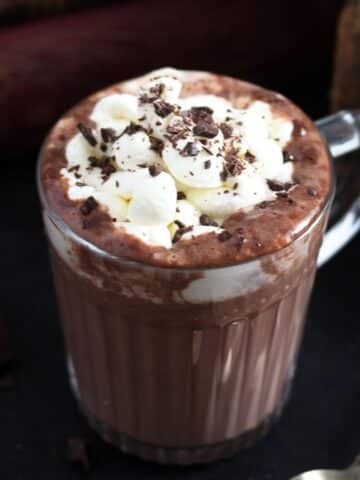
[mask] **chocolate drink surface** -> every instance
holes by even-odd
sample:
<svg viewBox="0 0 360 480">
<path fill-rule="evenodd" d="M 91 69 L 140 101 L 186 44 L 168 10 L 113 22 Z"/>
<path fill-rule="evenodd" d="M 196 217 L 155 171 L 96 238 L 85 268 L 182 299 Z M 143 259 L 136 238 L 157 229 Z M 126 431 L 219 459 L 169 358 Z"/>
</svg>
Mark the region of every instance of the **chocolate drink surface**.
<svg viewBox="0 0 360 480">
<path fill-rule="evenodd" d="M 166 68 L 111 87 L 84 100 L 60 119 L 44 142 L 39 167 L 40 191 L 44 208 L 44 220 L 51 247 L 51 257 L 68 354 L 68 363 L 73 389 L 88 420 L 103 437 L 127 452 L 158 462 L 183 464 L 212 461 L 251 444 L 269 428 L 284 404 L 293 372 L 316 267 L 316 259 L 326 223 L 331 194 L 331 172 L 327 153 L 319 134 L 307 116 L 283 96 L 241 81 L 209 73 L 182 71 Z"/>
</svg>

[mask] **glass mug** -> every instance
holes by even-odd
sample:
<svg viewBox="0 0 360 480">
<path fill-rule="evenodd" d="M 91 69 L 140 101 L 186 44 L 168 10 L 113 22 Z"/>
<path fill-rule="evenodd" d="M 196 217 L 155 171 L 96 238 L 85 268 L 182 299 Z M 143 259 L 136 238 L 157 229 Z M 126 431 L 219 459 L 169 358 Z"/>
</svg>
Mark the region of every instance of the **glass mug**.
<svg viewBox="0 0 360 480">
<path fill-rule="evenodd" d="M 360 226 L 358 192 L 354 192 L 347 212 L 342 214 L 323 238 L 334 194 L 334 173 L 332 173 L 332 189 L 326 203 L 316 219 L 303 234 L 285 248 L 262 257 L 231 266 L 203 269 L 178 269 L 153 267 L 113 256 L 78 236 L 62 220 L 49 205 L 38 176 L 38 183 L 66 344 L 68 366 L 72 388 L 82 411 L 94 429 L 106 440 L 116 445 L 124 452 L 163 463 L 184 464 L 207 462 L 229 456 L 241 448 L 250 446 L 266 432 L 279 415 L 286 400 L 294 372 L 308 302 L 317 266 L 325 262 L 355 234 Z M 360 147 L 360 117 L 358 112 L 344 111 L 318 121 L 317 125 L 327 142 L 331 156 L 337 158 Z M 174 309 L 182 315 L 173 318 Z M 338 208 L 343 202 L 337 198 Z"/>
</svg>

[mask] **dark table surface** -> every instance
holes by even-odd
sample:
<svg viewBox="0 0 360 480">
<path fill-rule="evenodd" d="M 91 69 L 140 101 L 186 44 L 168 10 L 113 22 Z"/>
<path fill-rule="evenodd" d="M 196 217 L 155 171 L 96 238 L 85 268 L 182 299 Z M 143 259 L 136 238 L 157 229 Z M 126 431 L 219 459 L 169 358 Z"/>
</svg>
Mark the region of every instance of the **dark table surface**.
<svg viewBox="0 0 360 480">
<path fill-rule="evenodd" d="M 0 388 L 0 480 L 52 479 L 56 480 L 88 478 L 95 479 L 211 479 L 284 480 L 301 471 L 318 467 L 345 467 L 360 450 L 360 378 L 359 257 L 360 240 L 356 239 L 319 271 L 309 312 L 309 316 L 291 399 L 280 421 L 271 432 L 258 446 L 240 453 L 232 459 L 201 467 L 173 468 L 159 466 L 123 456 L 112 448 L 103 446 L 93 453 L 91 470 L 88 474 L 66 462 L 67 439 L 71 437 L 83 435 L 87 430 L 68 387 L 61 333 L 59 327 L 45 238 L 43 233 L 31 168 L 25 170 L 19 167 L 1 179 L 1 193 L 3 197 L 2 224 L 0 240 L 2 262 L 1 289 L 1 314 L 8 326 L 16 357 L 15 384 L 13 388 Z"/>
</svg>

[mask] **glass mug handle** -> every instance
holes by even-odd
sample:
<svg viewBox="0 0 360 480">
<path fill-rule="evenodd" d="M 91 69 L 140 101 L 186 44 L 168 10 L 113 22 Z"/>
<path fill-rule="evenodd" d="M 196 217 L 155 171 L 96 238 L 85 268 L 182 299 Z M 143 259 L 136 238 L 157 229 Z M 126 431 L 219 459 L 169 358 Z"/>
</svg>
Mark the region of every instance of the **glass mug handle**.
<svg viewBox="0 0 360 480">
<path fill-rule="evenodd" d="M 347 157 L 343 159 L 340 158 L 347 154 L 355 151 L 360 148 L 360 110 L 344 110 L 321 119 L 315 122 L 316 125 L 326 142 L 331 156 L 334 161 L 334 166 L 336 174 L 338 187 L 334 202 L 333 208 L 330 214 L 329 223 L 329 227 L 325 235 L 318 259 L 318 265 L 321 266 L 343 247 L 360 229 L 360 194 L 359 183 L 355 184 L 352 189 L 347 188 L 347 184 L 353 175 L 360 179 L 360 161 L 354 162 Z"/>
</svg>

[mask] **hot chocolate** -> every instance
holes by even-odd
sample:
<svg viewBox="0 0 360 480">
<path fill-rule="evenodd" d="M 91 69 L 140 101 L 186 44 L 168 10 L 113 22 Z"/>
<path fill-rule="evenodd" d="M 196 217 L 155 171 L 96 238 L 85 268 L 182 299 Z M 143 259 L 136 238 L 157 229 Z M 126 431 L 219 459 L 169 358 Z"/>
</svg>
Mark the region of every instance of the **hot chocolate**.
<svg viewBox="0 0 360 480">
<path fill-rule="evenodd" d="M 252 442 L 267 429 L 282 407 L 292 374 L 316 266 L 317 255 L 326 222 L 331 191 L 331 177 L 328 156 L 319 134 L 305 114 L 281 95 L 238 80 L 207 73 L 162 69 L 137 79 L 121 83 L 88 98 L 65 115 L 50 132 L 42 151 L 39 174 L 45 224 L 50 240 L 54 272 L 68 352 L 73 387 L 82 408 L 92 424 L 107 439 L 126 451 L 161 462 L 187 463 L 208 461 L 228 455 Z"/>
</svg>

